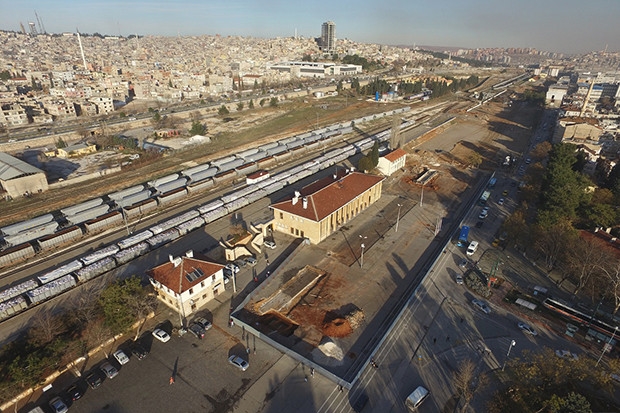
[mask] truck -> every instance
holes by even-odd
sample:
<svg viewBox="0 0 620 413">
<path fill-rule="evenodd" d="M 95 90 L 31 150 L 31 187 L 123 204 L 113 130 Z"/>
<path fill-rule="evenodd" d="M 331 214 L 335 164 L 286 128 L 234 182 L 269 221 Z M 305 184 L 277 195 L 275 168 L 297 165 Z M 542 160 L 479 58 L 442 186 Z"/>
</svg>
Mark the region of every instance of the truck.
<svg viewBox="0 0 620 413">
<path fill-rule="evenodd" d="M 485 190 L 479 200 L 479 204 L 481 205 L 485 205 L 489 198 L 491 194 L 491 191 L 487 191 L 489 190 L 486 191 Z"/>
<path fill-rule="evenodd" d="M 494 188 L 496 184 L 497 180 L 495 177 L 493 177 L 489 180 L 488 187 L 489 188 Z"/>
<path fill-rule="evenodd" d="M 468 245 L 468 238 L 469 230 L 470 230 L 469 226 L 463 226 L 461 229 L 458 240 L 457 245 L 459 247 L 463 247 Z"/>
</svg>

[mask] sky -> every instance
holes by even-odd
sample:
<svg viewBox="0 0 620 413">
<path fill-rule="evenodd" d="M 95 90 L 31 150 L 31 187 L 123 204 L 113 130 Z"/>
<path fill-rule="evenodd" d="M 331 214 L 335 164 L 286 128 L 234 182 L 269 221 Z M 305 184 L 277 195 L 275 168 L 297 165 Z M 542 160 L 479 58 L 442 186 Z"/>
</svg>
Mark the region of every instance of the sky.
<svg viewBox="0 0 620 413">
<path fill-rule="evenodd" d="M 336 23 L 336 37 L 349 39 L 358 42 L 397 45 L 417 45 L 474 48 L 503 47 L 531 47 L 541 50 L 565 53 L 579 53 L 604 50 L 620 52 L 620 0 L 345 0 L 123 0 L 0 0 L 0 29 L 19 31 L 21 21 L 26 27 L 29 21 L 36 22 L 35 10 L 48 33 L 74 32 L 78 27 L 81 33 L 127 36 L 131 34 L 172 36 L 205 35 L 234 35 L 267 38 L 293 36 L 295 32 L 304 37 L 319 37 L 322 22 L 330 20 Z"/>
</svg>

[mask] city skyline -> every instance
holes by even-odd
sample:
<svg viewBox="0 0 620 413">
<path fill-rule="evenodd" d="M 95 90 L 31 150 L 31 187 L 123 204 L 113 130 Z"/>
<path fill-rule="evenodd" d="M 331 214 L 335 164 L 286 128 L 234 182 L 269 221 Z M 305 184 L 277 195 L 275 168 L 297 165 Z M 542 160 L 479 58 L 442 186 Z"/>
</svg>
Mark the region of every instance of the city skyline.
<svg viewBox="0 0 620 413">
<path fill-rule="evenodd" d="M 127 36 L 132 34 L 172 36 L 225 35 L 268 38 L 298 35 L 306 37 L 320 37 L 322 22 L 333 21 L 337 25 L 337 39 L 348 39 L 358 42 L 397 45 L 418 45 L 471 48 L 531 47 L 540 50 L 567 53 L 579 53 L 599 50 L 620 51 L 620 28 L 615 21 L 620 12 L 620 2 L 612 0 L 595 0 L 586 6 L 575 0 L 549 0 L 541 3 L 533 0 L 522 0 L 518 2 L 479 0 L 446 0 L 439 2 L 420 2 L 400 0 L 389 0 L 380 4 L 369 0 L 334 2 L 319 0 L 312 3 L 293 4 L 277 0 L 267 1 L 247 0 L 233 1 L 212 0 L 208 2 L 193 0 L 172 3 L 158 0 L 150 1 L 131 1 L 83 2 L 75 0 L 61 0 L 54 2 L 0 0 L 0 30 L 21 31 L 20 22 L 28 29 L 28 22 L 33 22 L 39 30 L 35 10 L 46 33 L 74 32 L 78 28 L 83 33 Z"/>
</svg>

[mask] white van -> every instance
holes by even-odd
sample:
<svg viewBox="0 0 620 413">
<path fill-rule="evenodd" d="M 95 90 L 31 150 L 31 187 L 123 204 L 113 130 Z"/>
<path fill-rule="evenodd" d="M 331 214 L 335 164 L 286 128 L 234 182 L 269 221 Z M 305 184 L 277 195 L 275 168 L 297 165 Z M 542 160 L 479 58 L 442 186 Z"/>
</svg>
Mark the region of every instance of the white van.
<svg viewBox="0 0 620 413">
<path fill-rule="evenodd" d="M 478 247 L 479 243 L 476 241 L 471 241 L 467 249 L 466 254 L 469 256 L 473 256 L 476 251 Z"/>
<path fill-rule="evenodd" d="M 422 386 L 418 386 L 407 398 L 405 404 L 410 411 L 416 411 L 417 407 L 422 404 L 425 399 L 431 394 L 427 389 Z"/>
</svg>

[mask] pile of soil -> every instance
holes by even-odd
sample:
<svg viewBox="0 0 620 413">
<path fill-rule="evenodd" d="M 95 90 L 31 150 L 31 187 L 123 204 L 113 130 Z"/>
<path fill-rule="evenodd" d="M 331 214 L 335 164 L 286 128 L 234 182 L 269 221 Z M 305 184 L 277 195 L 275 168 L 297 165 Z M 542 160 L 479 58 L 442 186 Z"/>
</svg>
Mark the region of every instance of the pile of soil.
<svg viewBox="0 0 620 413">
<path fill-rule="evenodd" d="M 349 335 L 354 331 L 350 323 L 346 318 L 338 317 L 327 322 L 323 324 L 322 329 L 323 334 L 329 337 L 334 337 L 338 338 L 345 337 Z"/>
</svg>

